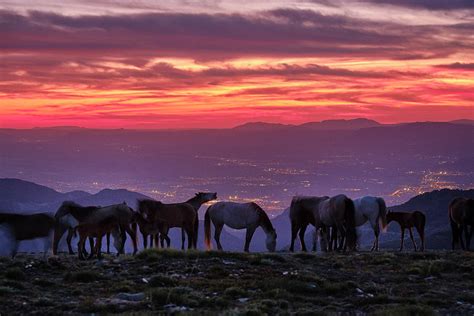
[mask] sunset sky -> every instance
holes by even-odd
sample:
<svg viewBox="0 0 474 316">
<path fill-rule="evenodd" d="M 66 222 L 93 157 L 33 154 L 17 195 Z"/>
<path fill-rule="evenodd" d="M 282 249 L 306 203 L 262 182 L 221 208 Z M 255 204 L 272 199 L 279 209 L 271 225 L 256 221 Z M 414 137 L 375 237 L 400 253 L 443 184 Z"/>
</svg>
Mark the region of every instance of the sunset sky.
<svg viewBox="0 0 474 316">
<path fill-rule="evenodd" d="M 349 0 L 239 1 L 223 0 L 195 1 L 43 0 L 0 0 L 0 127 L 28 128 L 38 126 L 73 125 L 98 128 L 211 128 L 230 127 L 249 121 L 296 123 L 319 120 L 364 117 L 387 123 L 414 121 L 444 121 L 465 118 L 474 119 L 474 0 Z"/>
</svg>

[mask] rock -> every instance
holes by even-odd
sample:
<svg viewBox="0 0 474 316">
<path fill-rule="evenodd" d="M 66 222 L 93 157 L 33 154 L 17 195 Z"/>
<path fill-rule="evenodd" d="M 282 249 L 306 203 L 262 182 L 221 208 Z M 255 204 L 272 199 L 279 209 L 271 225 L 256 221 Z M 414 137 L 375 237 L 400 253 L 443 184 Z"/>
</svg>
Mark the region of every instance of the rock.
<svg viewBox="0 0 474 316">
<path fill-rule="evenodd" d="M 122 300 L 136 302 L 142 301 L 146 298 L 144 293 L 142 292 L 138 293 L 120 293 L 116 295 L 116 298 Z"/>
<path fill-rule="evenodd" d="M 359 288 L 356 288 L 356 292 L 360 294 L 363 294 L 365 292 Z"/>
<path fill-rule="evenodd" d="M 251 299 L 249 298 L 240 298 L 237 300 L 241 303 L 245 303 L 249 301 Z"/>
</svg>

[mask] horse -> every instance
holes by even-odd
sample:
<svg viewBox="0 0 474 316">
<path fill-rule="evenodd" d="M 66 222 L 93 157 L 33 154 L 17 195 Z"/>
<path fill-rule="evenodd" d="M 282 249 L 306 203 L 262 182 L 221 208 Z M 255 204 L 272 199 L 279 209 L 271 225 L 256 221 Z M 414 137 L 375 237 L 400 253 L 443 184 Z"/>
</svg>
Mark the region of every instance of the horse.
<svg viewBox="0 0 474 316">
<path fill-rule="evenodd" d="M 7 228 L 7 232 L 10 236 L 12 242 L 12 246 L 10 252 L 11 257 L 14 258 L 17 252 L 19 243 L 20 241 L 41 238 L 43 239 L 44 251 L 43 257 L 47 257 L 46 256 L 51 244 L 51 235 L 54 228 L 55 221 L 53 217 L 46 213 L 41 213 L 28 215 L 5 213 L 0 213 L 0 225 L 1 225 Z"/>
<path fill-rule="evenodd" d="M 67 243 L 69 254 L 74 254 L 71 243 L 73 236 L 74 238 L 75 229 L 79 224 L 81 222 L 85 221 L 88 216 L 97 211 L 101 207 L 93 206 L 87 206 L 85 207 L 71 201 L 64 201 L 59 208 L 55 214 L 55 219 L 56 221 L 54 233 L 53 248 L 53 254 L 57 255 L 58 247 L 60 240 L 66 231 L 68 231 L 67 238 Z M 93 243 L 90 239 L 91 249 L 92 252 Z"/>
<path fill-rule="evenodd" d="M 218 202 L 208 208 L 205 214 L 205 244 L 208 251 L 212 248 L 210 239 L 211 229 L 211 220 L 215 229 L 214 237 L 217 244 L 218 250 L 223 250 L 220 240 L 220 237 L 224 224 L 234 229 L 246 229 L 246 239 L 244 249 L 245 252 L 249 252 L 249 248 L 252 237 L 255 231 L 260 226 L 266 234 L 266 247 L 271 252 L 275 252 L 277 234 L 268 216 L 260 206 L 253 202 L 247 203 L 223 202 Z"/>
<path fill-rule="evenodd" d="M 306 229 L 309 224 L 315 226 L 316 230 L 322 228 L 318 213 L 319 213 L 319 206 L 321 202 L 330 198 L 327 196 L 319 197 L 299 196 L 295 196 L 292 200 L 290 208 L 290 214 L 289 214 L 291 225 L 291 238 L 290 251 L 293 252 L 294 250 L 294 242 L 298 233 L 300 238 L 301 246 L 301 251 L 307 251 L 305 242 L 304 237 Z M 316 224 L 315 215 L 318 217 L 317 223 Z"/>
<path fill-rule="evenodd" d="M 426 219 L 424 214 L 420 211 L 408 212 L 396 212 L 388 211 L 386 216 L 387 222 L 387 226 L 391 221 L 395 221 L 399 223 L 401 230 L 401 245 L 399 251 L 403 251 L 404 241 L 404 237 L 405 229 L 408 228 L 412 242 L 413 242 L 414 250 L 417 251 L 417 246 L 415 241 L 413 237 L 412 227 L 415 227 L 420 237 L 421 241 L 421 246 L 420 251 L 424 251 L 425 246 L 424 235 L 424 231 Z"/>
<path fill-rule="evenodd" d="M 355 222 L 356 228 L 365 224 L 368 220 L 374 232 L 375 238 L 371 251 L 379 251 L 379 241 L 380 227 L 384 227 L 387 226 L 386 219 L 386 206 L 385 202 L 383 198 L 370 196 L 366 196 L 353 200 L 355 208 Z"/>
<path fill-rule="evenodd" d="M 84 255 L 85 241 L 88 237 L 91 238 L 96 238 L 95 247 L 90 252 L 89 259 L 93 257 L 95 253 L 98 259 L 102 258 L 101 252 L 102 244 L 102 240 L 105 234 L 109 233 L 115 229 L 117 229 L 119 225 L 119 222 L 115 216 L 109 216 L 97 222 L 86 222 L 78 225 L 76 230 L 79 234 L 78 250 L 79 260 L 85 260 Z M 122 243 L 118 239 L 114 239 L 116 243 Z M 121 253 L 119 251 L 118 255 Z"/>
<path fill-rule="evenodd" d="M 327 233 L 327 237 L 329 234 L 329 228 L 332 228 L 332 234 L 329 243 L 329 250 L 333 250 L 333 242 L 334 244 L 334 249 L 355 250 L 357 242 L 357 236 L 355 222 L 355 209 L 354 202 L 344 194 L 340 194 L 330 198 L 322 200 L 319 205 L 319 209 L 315 215 L 316 226 L 324 226 L 328 228 Z M 340 232 L 341 239 L 338 248 L 337 241 L 337 235 Z M 320 224 L 316 223 L 319 219 Z"/>
<path fill-rule="evenodd" d="M 197 247 L 197 243 L 198 235 L 199 224 L 198 211 L 201 206 L 206 203 L 217 199 L 217 193 L 215 192 L 199 192 L 195 194 L 195 196 L 184 202 L 190 204 L 194 209 L 196 213 L 195 230 L 195 237 L 194 242 L 195 240 L 196 246 L 194 247 Z M 182 244 L 181 249 L 184 250 L 185 234 L 185 233 L 184 229 L 181 230 L 182 234 Z M 168 244 L 170 243 L 168 240 Z"/>
<path fill-rule="evenodd" d="M 89 224 L 94 224 L 99 223 L 109 217 L 113 218 L 118 224 L 120 235 L 121 244 L 118 250 L 118 254 L 124 253 L 125 244 L 126 238 L 126 232 L 131 237 L 133 246 L 133 254 L 136 254 L 137 250 L 136 229 L 132 229 L 133 220 L 135 211 L 127 205 L 125 201 L 123 203 L 111 205 L 104 207 L 99 208 L 97 211 L 93 213 L 83 222 Z"/>
<path fill-rule="evenodd" d="M 134 249 L 134 255 L 137 251 L 136 238 L 136 231 L 132 230 L 130 226 L 134 212 L 125 202 L 120 204 L 112 205 L 104 207 L 85 207 L 73 202 L 68 201 L 63 203 L 56 213 L 55 217 L 58 223 L 56 227 L 54 240 L 53 251 L 57 251 L 57 246 L 62 235 L 66 229 L 71 229 L 71 227 L 76 227 L 80 224 L 85 223 L 91 224 L 99 222 L 112 215 L 118 222 L 121 243 L 118 252 L 123 253 L 127 233 L 131 236 Z M 74 233 L 74 229 L 72 234 L 68 234 L 68 243 L 70 243 L 70 239 Z M 91 246 L 91 251 L 93 247 L 93 242 L 90 238 Z M 63 228 L 67 225 L 70 225 L 69 228 Z M 70 254 L 72 250 L 70 247 Z"/>
<path fill-rule="evenodd" d="M 191 204 L 187 203 L 164 204 L 164 203 L 157 201 L 148 199 L 138 200 L 138 210 L 144 217 L 148 221 L 157 225 L 160 223 L 165 224 L 161 239 L 162 247 L 164 247 L 164 240 L 167 237 L 169 229 L 175 227 L 181 227 L 186 232 L 188 239 L 188 249 L 197 248 L 197 228 L 196 230 L 197 213 Z M 168 248 L 170 245 L 169 238 L 168 237 L 167 242 Z"/>
<path fill-rule="evenodd" d="M 474 229 L 474 199 L 470 198 L 471 199 L 459 197 L 454 199 L 453 199 L 449 205 L 448 213 L 451 227 L 452 231 L 452 249 L 455 250 L 455 246 L 460 240 L 461 247 L 464 251 L 464 249 L 470 250 L 470 241 L 472 237 Z M 466 247 L 464 244 L 462 234 L 464 230 L 466 242 Z"/>
<path fill-rule="evenodd" d="M 145 219 L 143 215 L 139 212 L 135 212 L 133 220 L 138 224 L 138 227 L 143 237 L 143 243 L 145 250 L 148 245 L 148 236 L 150 236 L 150 248 L 154 247 L 153 246 L 153 242 L 155 243 L 155 247 L 159 247 L 159 241 L 160 233 L 164 235 L 166 228 L 167 228 L 165 224 L 160 222 L 156 223 L 151 222 Z M 167 241 L 169 244 L 169 236 L 164 237 Z"/>
</svg>

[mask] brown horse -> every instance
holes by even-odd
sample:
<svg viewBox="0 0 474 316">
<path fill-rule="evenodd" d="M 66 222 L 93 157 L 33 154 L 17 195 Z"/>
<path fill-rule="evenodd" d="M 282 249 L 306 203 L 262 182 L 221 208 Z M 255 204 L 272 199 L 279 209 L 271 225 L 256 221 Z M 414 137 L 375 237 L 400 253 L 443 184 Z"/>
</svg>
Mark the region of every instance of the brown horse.
<svg viewBox="0 0 474 316">
<path fill-rule="evenodd" d="M 421 246 L 420 251 L 424 251 L 425 246 L 424 233 L 425 224 L 426 220 L 425 216 L 422 212 L 418 211 L 410 212 L 395 212 L 389 211 L 386 216 L 387 222 L 387 226 L 391 221 L 395 221 L 399 223 L 401 230 L 401 245 L 399 251 L 403 251 L 405 229 L 409 230 L 410 237 L 413 243 L 414 249 L 417 252 L 417 246 L 415 241 L 413 237 L 412 227 L 415 227 L 420 237 L 421 241 Z"/>
<path fill-rule="evenodd" d="M 327 196 L 319 197 L 295 196 L 292 200 L 290 208 L 290 214 L 289 214 L 291 225 L 291 240 L 290 251 L 293 252 L 294 250 L 294 243 L 298 232 L 301 244 L 301 251 L 307 251 L 304 239 L 306 229 L 309 224 L 315 226 L 317 230 L 323 227 L 318 219 L 318 224 L 316 224 L 314 214 L 319 212 L 319 207 L 320 203 L 325 200 L 330 198 Z"/>
<path fill-rule="evenodd" d="M 154 200 L 145 199 L 138 201 L 139 211 L 144 217 L 148 221 L 155 224 L 162 223 L 166 227 L 163 233 L 163 237 L 161 240 L 163 248 L 164 244 L 164 236 L 167 236 L 170 228 L 177 227 L 184 229 L 188 238 L 188 249 L 195 248 L 197 247 L 197 231 L 196 227 L 197 215 L 195 209 L 188 203 L 165 204 Z M 168 247 L 170 246 L 169 239 L 167 241 Z"/>
<path fill-rule="evenodd" d="M 98 221 L 100 222 L 90 223 L 86 222 L 78 225 L 76 229 L 79 234 L 78 251 L 79 259 L 84 260 L 84 255 L 85 241 L 88 237 L 91 238 L 96 238 L 96 242 L 94 247 L 91 251 L 89 258 L 92 258 L 95 253 L 98 259 L 102 259 L 101 252 L 102 244 L 102 240 L 105 235 L 113 230 L 118 228 L 120 224 L 116 217 L 110 216 Z"/>
<path fill-rule="evenodd" d="M 57 236 L 55 230 L 55 241 L 54 241 L 56 250 L 60 239 L 65 230 L 64 227 L 72 227 L 74 228 L 83 223 L 91 224 L 95 224 L 100 222 L 111 216 L 115 218 L 119 224 L 120 239 L 121 243 L 118 248 L 118 253 L 123 253 L 126 239 L 126 232 L 131 237 L 135 254 L 137 252 L 136 237 L 136 232 L 131 227 L 132 219 L 134 211 L 125 203 L 117 204 L 104 207 L 83 207 L 76 203 L 72 202 L 65 202 L 58 210 L 55 216 L 60 225 L 56 226 L 59 227 Z M 91 240 L 91 251 L 93 247 L 93 243 Z M 82 251 L 86 251 L 83 248 Z"/>
<path fill-rule="evenodd" d="M 54 231 L 53 252 L 54 255 L 58 255 L 57 254 L 58 247 L 60 240 L 66 231 L 68 231 L 67 238 L 67 243 L 69 254 L 74 254 L 71 243 L 74 236 L 75 230 L 79 223 L 83 222 L 93 213 L 100 209 L 100 207 L 94 206 L 87 206 L 85 207 L 71 201 L 64 201 L 56 212 L 55 217 L 56 222 Z M 90 238 L 91 252 L 93 247 L 93 242 Z"/>
<path fill-rule="evenodd" d="M 319 210 L 315 213 L 314 211 L 316 224 L 318 226 L 323 226 L 327 228 L 327 236 L 330 236 L 329 246 L 329 250 L 335 249 L 342 250 L 350 249 L 348 250 L 356 250 L 357 240 L 355 216 L 355 206 L 353 201 L 343 194 L 340 194 L 324 200 L 319 205 Z M 338 233 L 340 237 L 339 247 L 338 244 Z M 329 234 L 330 232 L 329 228 L 331 228 L 332 234 Z"/>
<path fill-rule="evenodd" d="M 138 227 L 143 237 L 143 243 L 145 250 L 148 246 L 148 236 L 150 236 L 150 248 L 153 248 L 153 242 L 158 249 L 159 245 L 159 238 L 161 233 L 162 239 L 166 239 L 167 243 L 170 243 L 168 235 L 164 235 L 167 230 L 167 225 L 162 222 L 151 222 L 144 218 L 142 214 L 138 212 L 135 212 L 133 221 L 138 224 Z"/>
<path fill-rule="evenodd" d="M 4 213 L 0 213 L 0 224 L 8 229 L 7 233 L 10 235 L 12 246 L 9 252 L 14 259 L 18 249 L 19 242 L 25 240 L 30 240 L 40 238 L 44 238 L 44 256 L 46 256 L 51 244 L 51 236 L 55 222 L 54 218 L 50 214 L 43 213 L 27 215 Z"/>
<path fill-rule="evenodd" d="M 190 204 L 194 209 L 196 214 L 195 229 L 195 237 L 194 241 L 196 244 L 196 248 L 197 246 L 198 232 L 199 226 L 198 211 L 201 206 L 206 203 L 217 199 L 217 193 L 215 192 L 199 192 L 195 194 L 195 196 L 188 200 L 184 202 Z M 182 229 L 182 244 L 181 249 L 184 250 L 185 234 L 184 229 Z M 168 243 L 169 245 L 169 240 Z"/>
<path fill-rule="evenodd" d="M 470 199 L 460 197 L 453 199 L 449 206 L 449 217 L 452 230 L 452 248 L 454 251 L 456 243 L 460 242 L 462 249 L 470 250 L 470 241 L 472 237 L 474 229 L 474 199 Z M 464 230 L 466 242 L 466 247 L 464 243 L 462 234 Z"/>
</svg>

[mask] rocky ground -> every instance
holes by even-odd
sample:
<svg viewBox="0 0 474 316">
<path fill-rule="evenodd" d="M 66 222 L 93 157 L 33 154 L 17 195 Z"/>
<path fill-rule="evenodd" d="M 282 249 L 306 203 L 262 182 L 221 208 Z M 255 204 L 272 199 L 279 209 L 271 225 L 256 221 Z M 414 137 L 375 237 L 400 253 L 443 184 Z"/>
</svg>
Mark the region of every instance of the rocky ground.
<svg viewBox="0 0 474 316">
<path fill-rule="evenodd" d="M 474 314 L 474 253 L 449 252 L 399 253 L 386 252 L 380 253 L 325 254 L 319 255 L 302 253 L 258 254 L 148 250 L 134 256 L 113 257 L 107 255 L 104 260 L 79 261 L 75 256 L 62 255 L 50 258 L 46 261 L 32 255 L 20 255 L 14 260 L 0 257 L 0 315 L 24 314 L 85 313 L 115 313 L 134 314 L 146 312 L 169 313 L 187 312 L 205 314 L 309 314 L 341 312 L 379 314 Z"/>
</svg>

